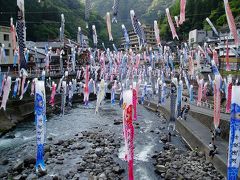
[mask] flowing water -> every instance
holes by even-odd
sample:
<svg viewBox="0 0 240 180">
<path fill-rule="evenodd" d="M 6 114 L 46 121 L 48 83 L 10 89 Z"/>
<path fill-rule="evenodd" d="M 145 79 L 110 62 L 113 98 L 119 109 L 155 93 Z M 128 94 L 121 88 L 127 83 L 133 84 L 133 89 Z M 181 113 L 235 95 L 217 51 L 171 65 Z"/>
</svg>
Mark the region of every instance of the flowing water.
<svg viewBox="0 0 240 180">
<path fill-rule="evenodd" d="M 122 125 L 114 125 L 114 120 L 118 120 L 122 119 L 122 109 L 117 105 L 112 105 L 106 101 L 99 110 L 99 114 L 95 114 L 95 102 L 91 102 L 88 108 L 82 105 L 75 105 L 75 107 L 67 112 L 66 115 L 50 115 L 47 122 L 47 136 L 53 137 L 54 141 L 61 139 L 67 139 L 82 131 L 94 130 L 96 128 L 102 128 L 105 133 L 112 132 L 116 134 L 116 138 L 122 139 L 122 144 L 119 150 L 118 158 L 124 165 L 127 172 L 126 162 L 124 162 L 124 142 L 122 136 Z M 134 171 L 135 179 L 142 180 L 150 180 L 161 179 L 154 171 L 153 161 L 151 157 L 154 153 L 162 150 L 163 144 L 160 140 L 160 133 L 167 131 L 158 129 L 168 125 L 161 123 L 163 122 L 161 118 L 155 114 L 147 110 L 143 106 L 138 106 L 138 118 L 137 123 L 139 123 L 138 128 L 135 128 L 134 151 Z M 19 124 L 15 130 L 7 134 L 0 139 L 0 160 L 8 158 L 11 161 L 15 161 L 23 157 L 28 154 L 35 154 L 35 129 L 34 120 L 29 119 L 29 121 L 24 123 Z M 173 137 L 173 143 L 182 148 L 186 147 L 179 136 L 175 137 Z M 6 170 L 7 166 L 0 165 L 0 172 Z M 127 178 L 127 173 L 124 174 Z"/>
</svg>

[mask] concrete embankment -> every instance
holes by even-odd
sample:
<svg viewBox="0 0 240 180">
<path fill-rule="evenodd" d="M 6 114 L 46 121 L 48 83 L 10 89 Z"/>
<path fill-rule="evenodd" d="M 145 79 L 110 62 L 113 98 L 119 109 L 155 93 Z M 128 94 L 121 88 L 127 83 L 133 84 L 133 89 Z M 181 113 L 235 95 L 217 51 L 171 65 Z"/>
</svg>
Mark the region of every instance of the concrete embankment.
<svg viewBox="0 0 240 180">
<path fill-rule="evenodd" d="M 32 120 L 34 118 L 29 118 L 34 115 L 34 99 L 35 98 L 31 97 L 26 100 L 18 101 L 20 100 L 14 100 L 8 101 L 6 110 L 5 112 L 2 108 L 0 111 L 0 137 L 11 130 L 15 128 L 17 124 L 22 122 L 27 121 L 30 119 Z M 52 107 L 48 105 L 48 100 L 47 103 L 47 114 L 60 112 L 61 100 L 61 95 L 57 94 L 55 98 L 55 107 Z M 73 103 L 82 103 L 83 101 L 83 95 L 81 94 L 74 94 L 73 101 Z M 89 98 L 90 102 L 96 99 L 96 95 L 92 94 L 91 94 Z M 46 100 L 50 99 L 49 95 Z"/>
<path fill-rule="evenodd" d="M 211 142 L 211 137 L 210 128 L 212 127 L 212 123 L 209 121 L 213 121 L 211 116 L 207 114 L 209 113 L 202 114 L 198 112 L 191 111 L 186 121 L 180 119 L 176 120 L 176 128 L 177 130 L 186 141 L 192 149 L 198 148 L 198 150 L 204 152 L 207 160 L 213 163 L 213 164 L 219 172 L 221 172 L 226 178 L 227 170 L 227 154 L 228 142 L 226 141 L 226 137 L 228 137 L 228 134 L 224 133 L 224 139 L 223 139 L 219 137 L 216 139 L 215 143 L 218 148 L 218 154 L 215 155 L 213 159 L 209 158 L 209 152 L 210 150 L 208 146 L 209 142 Z M 144 106 L 148 109 L 152 111 L 161 113 L 167 119 L 169 119 L 170 115 L 170 107 L 168 103 L 164 106 L 157 106 L 157 104 L 153 101 L 145 101 Z M 226 127 L 222 130 L 227 131 L 227 125 L 228 127 L 228 132 L 229 130 L 229 121 L 225 120 L 222 120 L 222 124 Z"/>
</svg>

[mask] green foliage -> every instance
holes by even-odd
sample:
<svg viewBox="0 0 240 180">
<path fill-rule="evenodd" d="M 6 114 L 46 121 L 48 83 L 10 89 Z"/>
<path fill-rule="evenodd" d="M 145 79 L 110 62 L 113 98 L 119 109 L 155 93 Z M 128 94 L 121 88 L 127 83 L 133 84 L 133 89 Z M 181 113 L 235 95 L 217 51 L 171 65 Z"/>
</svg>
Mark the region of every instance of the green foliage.
<svg viewBox="0 0 240 180">
<path fill-rule="evenodd" d="M 186 11 L 186 20 L 183 25 L 179 26 L 181 27 L 176 29 L 179 36 L 180 40 L 185 40 L 185 42 L 188 38 L 188 32 L 195 29 L 201 29 L 210 30 L 211 28 L 205 20 L 208 16 L 218 30 L 220 28 L 227 23 L 227 21 L 225 13 L 224 4 L 222 0 L 187 0 Z M 170 29 L 165 27 L 167 26 L 165 25 L 169 26 L 165 16 L 165 20 L 160 21 L 160 29 L 163 29 L 162 30 L 161 34 L 163 39 L 170 40 L 172 39 L 171 33 L 169 33 Z M 240 15 L 240 1 L 238 0 L 229 0 L 229 3 L 234 16 L 236 17 Z M 170 9 L 170 13 L 172 17 L 177 16 L 175 15 L 179 16 L 180 10 L 179 3 L 180 5 L 179 0 L 176 0 L 175 2 Z"/>
<path fill-rule="evenodd" d="M 81 0 L 43 0 L 39 4 L 37 0 L 25 0 L 25 16 L 27 31 L 27 40 L 39 41 L 54 40 L 58 39 L 59 35 L 59 30 L 61 23 L 61 14 L 64 14 L 65 18 L 65 36 L 72 39 L 76 39 L 77 35 L 78 27 L 82 27 L 84 34 L 88 36 L 91 41 L 92 37 L 91 25 L 95 24 L 97 29 L 98 37 L 103 40 L 106 40 L 107 36 L 100 31 L 106 31 L 105 22 L 102 17 L 98 15 L 93 11 L 90 16 L 90 20 L 89 29 L 84 28 L 86 25 L 84 19 L 84 4 L 79 1 Z M 0 12 L 6 12 L 1 17 L 0 24 L 9 26 L 10 22 L 10 17 L 13 17 L 15 20 L 16 14 L 15 10 L 16 8 L 16 1 L 3 1 L 0 7 Z"/>
</svg>

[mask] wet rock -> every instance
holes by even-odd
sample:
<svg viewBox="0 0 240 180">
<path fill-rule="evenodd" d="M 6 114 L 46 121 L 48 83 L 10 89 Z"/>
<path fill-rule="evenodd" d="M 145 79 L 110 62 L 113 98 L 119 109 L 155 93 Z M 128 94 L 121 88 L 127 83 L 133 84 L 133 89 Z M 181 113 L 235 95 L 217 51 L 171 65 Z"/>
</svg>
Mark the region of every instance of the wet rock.
<svg viewBox="0 0 240 180">
<path fill-rule="evenodd" d="M 29 154 L 26 158 L 25 156 L 24 163 L 25 168 L 26 167 L 30 167 L 30 164 L 35 164 L 36 162 L 36 158 L 30 155 Z"/>
<path fill-rule="evenodd" d="M 47 175 L 47 170 L 42 170 L 40 167 L 38 172 L 38 174 L 37 172 L 38 177 L 42 177 L 46 175 Z"/>
<path fill-rule="evenodd" d="M 64 157 L 60 156 L 59 157 L 58 155 L 57 160 L 63 161 L 64 159 Z"/>
<path fill-rule="evenodd" d="M 77 170 L 80 172 L 84 172 L 85 171 L 85 167 L 80 165 L 80 166 L 77 167 Z"/>
<path fill-rule="evenodd" d="M 150 157 L 154 159 L 156 158 L 157 158 L 157 156 L 159 155 L 155 154 Z"/>
<path fill-rule="evenodd" d="M 95 151 L 96 155 L 100 157 L 101 156 L 103 156 L 104 150 L 101 148 L 96 148 Z"/>
<path fill-rule="evenodd" d="M 184 176 L 180 174 L 178 174 L 177 177 L 178 180 L 184 180 Z"/>
<path fill-rule="evenodd" d="M 155 172 L 160 175 L 161 175 L 161 174 L 166 172 L 166 167 L 163 165 L 156 165 L 156 167 Z"/>
<path fill-rule="evenodd" d="M 203 158 L 205 156 L 204 152 L 200 151 L 199 153 L 198 151 L 198 157 Z"/>
<path fill-rule="evenodd" d="M 160 139 L 163 143 L 166 143 L 168 140 L 168 136 L 164 134 L 164 135 L 161 136 Z"/>
<path fill-rule="evenodd" d="M 59 160 L 58 160 L 54 163 L 61 165 L 63 164 L 63 161 Z"/>
<path fill-rule="evenodd" d="M 177 173 L 178 174 L 176 170 L 172 169 L 168 169 L 165 176 L 165 179 L 170 179 L 170 180 L 174 178 L 175 177 L 177 177 Z"/>
<path fill-rule="evenodd" d="M 119 167 L 120 166 L 116 166 L 114 167 L 113 168 L 113 172 L 117 174 L 122 174 L 124 171 L 125 170 Z"/>
<path fill-rule="evenodd" d="M 114 125 L 118 125 L 122 124 L 122 120 L 114 120 Z"/>
<path fill-rule="evenodd" d="M 61 180 L 61 179 L 58 175 L 54 175 L 52 178 L 52 180 Z"/>
<path fill-rule="evenodd" d="M 9 161 L 8 159 L 5 159 L 1 161 L 0 164 L 1 165 L 6 165 L 10 162 Z"/>
<path fill-rule="evenodd" d="M 50 153 L 48 152 L 47 151 L 44 155 L 44 160 L 47 161 L 50 156 Z"/>
<path fill-rule="evenodd" d="M 37 176 L 36 175 L 32 173 L 33 174 L 28 175 L 27 180 L 36 180 L 37 178 Z"/>
<path fill-rule="evenodd" d="M 50 145 L 45 145 L 44 148 L 44 152 L 50 152 L 51 148 L 50 150 Z"/>
<path fill-rule="evenodd" d="M 58 153 L 54 150 L 53 149 L 50 153 L 50 156 L 56 156 Z"/>
<path fill-rule="evenodd" d="M 15 135 L 13 134 L 7 134 L 5 137 L 5 139 L 14 139 L 15 137 Z"/>
<path fill-rule="evenodd" d="M 156 134 L 160 134 L 160 130 L 159 129 L 155 129 L 154 132 Z"/>
<path fill-rule="evenodd" d="M 98 180 L 106 180 L 107 178 L 105 173 L 101 173 L 103 174 L 100 174 L 98 178 L 100 179 Z"/>
<path fill-rule="evenodd" d="M 164 144 L 163 149 L 165 150 L 169 150 L 170 149 L 170 145 L 168 144 Z"/>
<path fill-rule="evenodd" d="M 4 172 L 2 173 L 0 173 L 0 178 L 3 178 L 8 176 L 8 173 Z"/>
<path fill-rule="evenodd" d="M 50 136 L 48 137 L 47 138 L 48 141 L 52 141 L 54 139 Z"/>
<path fill-rule="evenodd" d="M 58 141 L 53 144 L 55 145 L 61 145 L 65 142 L 62 140 L 58 140 Z"/>
<path fill-rule="evenodd" d="M 13 179 L 14 180 L 21 180 L 26 179 L 21 175 L 16 175 L 18 176 L 14 176 Z"/>
<path fill-rule="evenodd" d="M 16 171 L 21 172 L 23 170 L 24 166 L 24 161 L 22 160 L 18 160 L 20 161 L 17 161 L 13 167 L 13 171 Z"/>
<path fill-rule="evenodd" d="M 76 147 L 77 150 L 82 150 L 86 148 L 84 145 L 78 144 Z"/>
</svg>

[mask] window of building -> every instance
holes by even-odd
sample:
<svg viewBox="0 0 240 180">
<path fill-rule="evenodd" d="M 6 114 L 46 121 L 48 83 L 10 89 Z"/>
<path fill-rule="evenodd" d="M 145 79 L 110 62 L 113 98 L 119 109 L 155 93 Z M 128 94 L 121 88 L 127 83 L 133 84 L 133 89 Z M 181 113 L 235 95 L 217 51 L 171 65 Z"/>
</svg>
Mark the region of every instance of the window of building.
<svg viewBox="0 0 240 180">
<path fill-rule="evenodd" d="M 9 41 L 9 35 L 8 34 L 4 34 L 4 41 Z"/>
<path fill-rule="evenodd" d="M 5 49 L 5 53 L 7 57 L 8 55 L 9 57 L 10 53 L 9 49 Z"/>
</svg>

